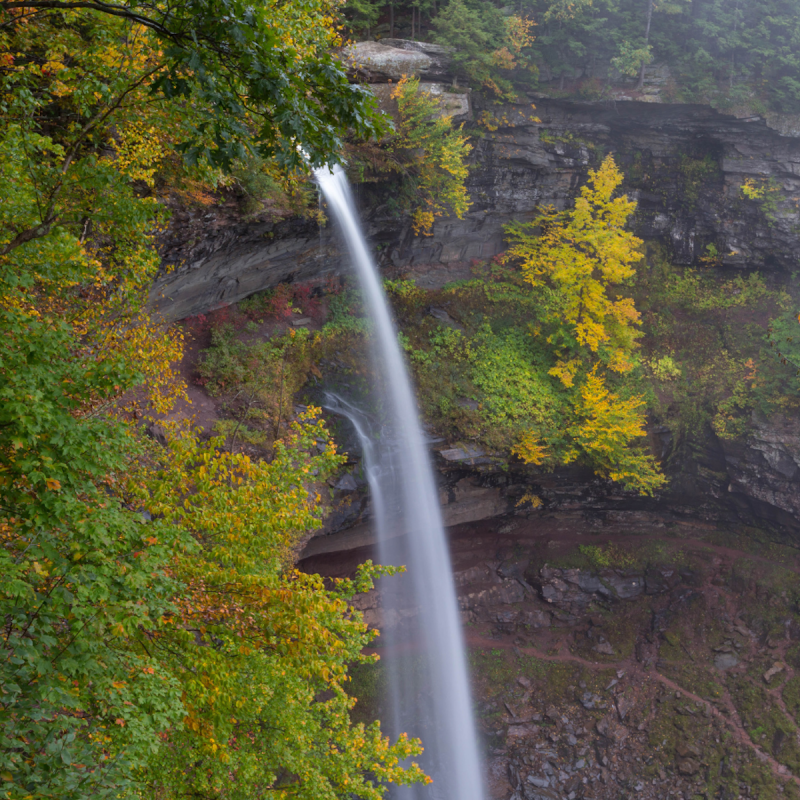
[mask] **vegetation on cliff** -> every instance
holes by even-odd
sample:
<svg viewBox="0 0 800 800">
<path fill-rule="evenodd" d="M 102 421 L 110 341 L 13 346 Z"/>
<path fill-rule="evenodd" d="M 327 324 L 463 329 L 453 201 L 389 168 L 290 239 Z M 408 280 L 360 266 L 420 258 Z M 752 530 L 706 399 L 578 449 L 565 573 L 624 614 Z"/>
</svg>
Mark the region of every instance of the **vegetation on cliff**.
<svg viewBox="0 0 800 800">
<path fill-rule="evenodd" d="M 382 127 L 367 93 L 351 85 L 327 49 L 337 42 L 332 3 L 181 3 L 169 5 L 37 2 L 0 2 L 0 366 L 0 796 L 7 798 L 203 797 L 379 797 L 385 783 L 424 780 L 418 769 L 397 766 L 420 747 L 413 741 L 388 742 L 377 727 L 352 724 L 346 665 L 362 661 L 361 650 L 373 635 L 345 601 L 379 573 L 367 565 L 356 580 L 330 584 L 293 572 L 291 555 L 301 536 L 320 523 L 321 509 L 317 486 L 341 460 L 314 411 L 279 429 L 269 459 L 257 462 L 223 449 L 221 440 L 201 441 L 190 428 L 159 422 L 163 447 L 142 436 L 144 427 L 163 417 L 185 392 L 172 367 L 183 351 L 180 331 L 163 329 L 149 318 L 145 301 L 159 262 L 153 238 L 166 219 L 159 193 L 176 186 L 192 192 L 215 187 L 233 161 L 249 153 L 291 168 L 303 149 L 315 163 L 337 156 L 346 131 L 368 135 Z"/>
<path fill-rule="evenodd" d="M 490 0 L 411 0 L 387 3 L 382 0 L 357 0 L 349 22 L 353 34 L 423 38 L 456 48 L 456 62 L 473 84 L 507 97 L 512 85 L 520 89 L 537 87 L 537 75 L 549 91 L 567 91 L 591 99 L 601 99 L 610 83 L 633 79 L 635 88 L 642 90 L 646 65 L 655 62 L 668 65 L 673 78 L 665 88 L 676 100 L 708 102 L 718 107 L 742 106 L 796 113 L 800 108 L 800 9 L 796 0 L 755 0 L 745 3 L 734 0 L 713 0 L 657 2 L 590 0 L 524 0 L 511 6 Z"/>
<path fill-rule="evenodd" d="M 665 482 L 652 457 L 630 445 L 644 436 L 645 404 L 636 373 L 639 314 L 621 289 L 632 282 L 643 243 L 623 228 L 636 205 L 624 196 L 613 196 L 623 177 L 609 156 L 597 171 L 592 171 L 573 209 L 559 213 L 547 209 L 530 224 L 509 226 L 510 247 L 501 263 L 494 263 L 486 276 L 445 288 L 438 302 L 456 318 L 444 324 L 424 315 L 426 296 L 410 284 L 391 284 L 406 334 L 405 345 L 434 419 L 460 433 L 533 464 L 547 467 L 579 461 L 639 492 L 651 493 Z"/>
<path fill-rule="evenodd" d="M 163 193 L 174 189 L 195 197 L 235 180 L 253 200 L 280 185 L 307 211 L 309 196 L 295 168 L 305 155 L 315 164 L 341 156 L 345 142 L 389 132 L 367 91 L 351 84 L 329 50 L 340 43 L 335 0 L 247 4 L 234 0 L 170 4 L 0 0 L 0 534 L 0 797 L 209 797 L 378 798 L 386 784 L 426 780 L 417 767 L 399 767 L 421 747 L 403 736 L 393 744 L 374 726 L 352 722 L 347 667 L 371 660 L 361 654 L 374 635 L 347 602 L 384 572 L 367 564 L 353 581 L 328 582 L 293 570 L 294 550 L 322 517 L 321 488 L 342 460 L 315 408 L 298 415 L 293 400 L 326 359 L 346 359 L 363 384 L 365 324 L 354 291 L 328 287 L 327 323 L 317 336 L 285 328 L 295 304 L 311 317 L 323 314 L 308 287 L 281 288 L 243 304 L 245 341 L 235 326 L 217 324 L 198 372 L 207 389 L 230 398 L 220 437 L 205 440 L 189 427 L 163 421 L 186 389 L 173 370 L 184 346 L 180 329 L 164 329 L 148 316 L 146 297 L 159 264 L 154 237 L 167 221 Z M 635 445 L 643 436 L 643 401 L 669 403 L 664 384 L 678 385 L 691 349 L 637 351 L 638 315 L 627 292 L 641 243 L 623 229 L 633 204 L 614 195 L 620 176 L 610 158 L 589 179 L 573 209 L 513 228 L 509 262 L 478 265 L 475 279 L 446 287 L 433 299 L 449 311 L 430 317 L 430 296 L 407 280 L 389 284 L 428 415 L 441 429 L 544 469 L 577 461 L 639 492 L 652 492 L 664 481 L 653 460 Z M 688 14 L 655 19 L 651 44 L 633 32 L 641 10 L 572 4 L 544 9 L 535 43 L 525 14 L 505 16 L 492 4 L 455 0 L 435 13 L 437 37 L 462 48 L 460 65 L 471 80 L 504 97 L 537 59 L 570 61 L 570 48 L 594 47 L 626 67 L 661 51 L 659 25 L 684 23 Z M 375 174 L 403 174 L 397 207 L 424 234 L 437 216 L 466 213 L 466 138 L 409 79 L 395 87 L 399 124 L 369 152 L 381 160 Z M 766 80 L 769 102 L 788 107 L 797 99 L 794 56 L 767 32 L 767 45 L 749 35 L 733 54 L 729 92 Z M 722 297 L 689 273 L 662 280 L 673 307 L 718 311 L 735 296 L 770 304 L 782 358 L 796 358 L 790 335 L 795 309 L 744 278 Z M 716 396 L 712 424 L 721 437 L 741 432 L 744 418 L 770 393 L 774 374 L 723 352 L 724 387 Z M 712 91 L 691 77 L 706 62 L 673 56 L 692 92 Z M 281 317 L 281 335 L 257 341 L 261 316 Z M 750 201 L 769 199 L 768 189 L 753 188 Z M 774 51 L 772 73 L 758 65 Z M 361 0 L 358 13 L 377 15 Z"/>
</svg>

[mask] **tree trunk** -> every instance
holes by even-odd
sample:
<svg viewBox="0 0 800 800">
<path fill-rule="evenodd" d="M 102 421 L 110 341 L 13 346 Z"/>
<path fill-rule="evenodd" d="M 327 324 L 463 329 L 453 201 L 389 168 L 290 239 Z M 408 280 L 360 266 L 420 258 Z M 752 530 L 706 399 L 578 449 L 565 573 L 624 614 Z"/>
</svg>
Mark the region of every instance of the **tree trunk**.
<svg viewBox="0 0 800 800">
<path fill-rule="evenodd" d="M 649 37 L 653 8 L 653 0 L 648 0 L 646 25 L 645 40 L 645 47 L 649 46 Z M 640 69 L 638 85 L 636 87 L 638 91 L 641 91 L 643 87 L 646 63 L 643 59 Z"/>
</svg>

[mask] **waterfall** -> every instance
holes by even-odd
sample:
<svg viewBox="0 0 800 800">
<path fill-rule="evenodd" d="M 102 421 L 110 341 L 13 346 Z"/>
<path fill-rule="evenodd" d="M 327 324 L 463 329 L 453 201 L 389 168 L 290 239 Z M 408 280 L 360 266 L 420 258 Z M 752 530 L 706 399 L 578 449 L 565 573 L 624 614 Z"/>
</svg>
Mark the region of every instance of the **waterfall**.
<svg viewBox="0 0 800 800">
<path fill-rule="evenodd" d="M 381 563 L 407 566 L 407 574 L 382 580 L 383 601 L 389 647 L 386 659 L 389 676 L 394 734 L 402 732 L 422 738 L 425 752 L 419 762 L 433 779 L 433 785 L 398 790 L 398 797 L 437 800 L 483 800 L 484 794 L 483 772 L 474 724 L 459 611 L 434 477 L 417 413 L 415 397 L 398 342 L 398 336 L 377 271 L 363 236 L 344 170 L 321 168 L 314 175 L 342 232 L 357 273 L 363 299 L 373 323 L 372 353 L 376 390 L 387 423 L 377 431 L 366 416 L 339 401 L 337 410 L 353 422 L 364 446 L 365 464 L 371 487 Z"/>
</svg>

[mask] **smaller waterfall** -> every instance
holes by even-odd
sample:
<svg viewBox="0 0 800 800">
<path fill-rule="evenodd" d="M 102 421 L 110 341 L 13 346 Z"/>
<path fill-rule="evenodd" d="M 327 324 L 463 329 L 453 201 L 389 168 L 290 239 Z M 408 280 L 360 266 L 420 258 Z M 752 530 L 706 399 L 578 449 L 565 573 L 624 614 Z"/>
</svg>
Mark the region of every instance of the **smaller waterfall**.
<svg viewBox="0 0 800 800">
<path fill-rule="evenodd" d="M 372 493 L 381 563 L 407 566 L 407 574 L 384 580 L 383 594 L 384 614 L 396 624 L 387 627 L 389 654 L 386 658 L 390 679 L 394 734 L 404 732 L 421 738 L 426 749 L 420 762 L 434 781 L 430 787 L 414 787 L 397 791 L 398 797 L 445 800 L 481 800 L 484 796 L 483 774 L 472 711 L 460 617 L 435 482 L 417 414 L 416 402 L 398 341 L 397 333 L 379 278 L 363 235 L 343 169 L 316 169 L 315 176 L 347 244 L 374 329 L 372 353 L 376 389 L 388 421 L 380 431 L 370 429 L 369 420 L 355 408 L 332 396 L 329 403 L 353 422 L 364 447 L 366 467 Z"/>
</svg>

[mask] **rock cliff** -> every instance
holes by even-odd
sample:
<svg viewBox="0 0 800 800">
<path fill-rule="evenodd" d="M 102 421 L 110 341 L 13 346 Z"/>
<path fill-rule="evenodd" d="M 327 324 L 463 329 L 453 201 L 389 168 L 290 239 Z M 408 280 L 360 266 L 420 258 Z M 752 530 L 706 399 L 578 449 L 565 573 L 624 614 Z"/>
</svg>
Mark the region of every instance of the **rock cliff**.
<svg viewBox="0 0 800 800">
<path fill-rule="evenodd" d="M 784 120 L 728 116 L 703 106 L 626 101 L 596 103 L 532 97 L 530 103 L 495 106 L 480 96 L 452 91 L 453 113 L 471 135 L 474 148 L 468 185 L 473 205 L 465 218 L 438 221 L 431 237 L 414 237 L 409 221 L 391 214 L 388 202 L 393 185 L 356 187 L 365 225 L 385 267 L 437 266 L 489 257 L 504 250 L 503 225 L 513 219 L 528 219 L 541 204 L 568 205 L 587 171 L 604 153 L 613 153 L 626 174 L 626 189 L 640 202 L 634 226 L 638 235 L 668 243 L 677 264 L 692 264 L 712 252 L 725 267 L 787 269 L 796 266 L 800 244 L 800 131 Z M 177 319 L 235 301 L 282 281 L 320 279 L 325 273 L 344 269 L 335 233 L 308 220 L 260 218 L 247 223 L 213 209 L 178 213 L 165 243 L 165 263 L 174 267 L 154 287 L 153 302 L 168 318 Z M 373 84 L 377 95 L 388 102 L 388 83 L 404 70 L 419 72 L 432 90 L 442 93 L 442 85 L 429 82 L 448 78 L 439 49 L 431 55 L 418 43 L 403 43 L 407 49 L 371 42 L 353 52 L 354 71 Z M 749 199 L 741 189 L 748 180 L 758 196 Z"/>
<path fill-rule="evenodd" d="M 392 274 L 409 270 L 428 288 L 439 287 L 473 259 L 489 258 L 504 249 L 503 225 L 513 219 L 527 220 L 543 205 L 568 206 L 590 167 L 611 151 L 626 175 L 626 190 L 639 201 L 633 227 L 641 238 L 663 242 L 676 264 L 706 263 L 726 272 L 750 267 L 785 273 L 797 266 L 800 241 L 800 133 L 786 120 L 728 116 L 703 106 L 627 101 L 599 103 L 531 96 L 531 103 L 496 106 L 477 94 L 453 90 L 446 51 L 410 42 L 360 44 L 350 55 L 353 72 L 372 85 L 382 102 L 389 103 L 389 82 L 408 70 L 422 75 L 424 87 L 448 97 L 448 113 L 464 123 L 474 145 L 468 185 L 473 205 L 464 219 L 438 220 L 430 237 L 414 237 L 409 220 L 395 216 L 390 209 L 392 183 L 356 185 L 355 191 L 368 235 L 376 249 L 383 269 Z M 171 266 L 153 288 L 153 302 L 167 319 L 178 319 L 236 301 L 283 281 L 323 282 L 326 275 L 348 270 L 335 231 L 311 219 L 262 217 L 246 222 L 233 208 L 213 207 L 196 210 L 180 207 L 164 240 L 164 263 Z M 720 442 L 711 433 L 674 477 L 672 501 L 713 516 L 721 506 L 737 508 L 749 517 L 797 526 L 800 515 L 800 432 L 795 421 L 757 419 L 747 440 Z M 577 476 L 567 475 L 540 489 L 555 509 L 573 497 L 590 511 L 620 507 L 602 500 Z M 654 430 L 655 447 L 668 453 L 670 444 Z"/>
</svg>

